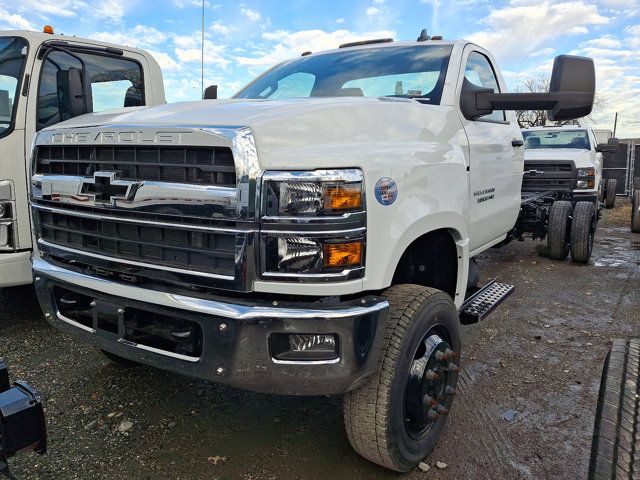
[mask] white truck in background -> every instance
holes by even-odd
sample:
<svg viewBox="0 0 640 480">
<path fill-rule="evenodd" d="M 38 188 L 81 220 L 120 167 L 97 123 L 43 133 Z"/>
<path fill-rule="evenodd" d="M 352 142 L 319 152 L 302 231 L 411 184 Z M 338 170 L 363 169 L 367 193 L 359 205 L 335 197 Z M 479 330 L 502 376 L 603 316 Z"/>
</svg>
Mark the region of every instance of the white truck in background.
<svg viewBox="0 0 640 480">
<path fill-rule="evenodd" d="M 615 179 L 609 179 L 605 185 L 603 181 L 603 152 L 617 152 L 616 140 L 610 137 L 604 142 L 599 142 L 593 130 L 584 127 L 574 126 L 546 126 L 523 129 L 523 135 L 525 143 L 525 171 L 533 169 L 540 173 L 540 179 L 544 178 L 545 168 L 559 169 L 564 165 L 571 167 L 571 178 L 574 201 L 590 201 L 594 203 L 597 211 L 600 207 L 600 203 L 604 201 L 604 206 L 611 209 L 615 204 Z"/>
<path fill-rule="evenodd" d="M 510 94 L 489 51 L 466 41 L 445 41 L 422 33 L 417 42 L 365 41 L 283 62 L 254 80 L 231 99 L 172 104 L 136 110 L 87 115 L 40 131 L 34 143 L 31 197 L 37 243 L 33 259 L 36 291 L 46 318 L 56 326 L 103 351 L 120 364 L 141 363 L 224 384 L 263 392 L 297 395 L 345 394 L 344 419 L 350 443 L 365 458 L 396 471 L 409 471 L 433 449 L 456 393 L 461 324 L 480 321 L 514 289 L 494 282 L 479 290 L 468 272 L 471 257 L 507 240 L 522 216 L 523 140 L 512 109 L 545 109 L 558 120 L 582 117 L 591 111 L 596 83 L 592 60 L 564 55 L 556 58 L 549 94 Z"/>
<path fill-rule="evenodd" d="M 154 58 L 146 51 L 70 36 L 56 35 L 48 25 L 43 32 L 25 31 L 0 31 L 0 150 L 2 154 L 0 161 L 0 288 L 32 283 L 31 255 L 32 249 L 32 226 L 28 208 L 29 158 L 35 134 L 44 128 L 84 113 L 116 108 L 164 104 L 165 100 L 161 70 Z M 72 171 L 79 173 L 80 164 L 71 162 L 62 170 L 50 172 L 64 175 Z M 82 84 L 87 95 L 79 98 L 75 92 Z"/>
</svg>

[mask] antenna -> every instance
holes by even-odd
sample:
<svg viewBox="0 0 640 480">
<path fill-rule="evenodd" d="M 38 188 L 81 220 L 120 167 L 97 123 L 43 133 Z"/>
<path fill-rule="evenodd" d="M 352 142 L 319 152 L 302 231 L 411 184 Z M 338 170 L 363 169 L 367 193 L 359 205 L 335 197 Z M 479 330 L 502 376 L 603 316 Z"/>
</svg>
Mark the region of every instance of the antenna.
<svg viewBox="0 0 640 480">
<path fill-rule="evenodd" d="M 418 37 L 416 41 L 419 42 L 430 40 L 431 38 L 428 34 L 427 29 L 422 29 L 422 30 L 419 37 Z"/>
<path fill-rule="evenodd" d="M 205 25 L 205 0 L 202 0 L 202 21 L 201 44 L 201 99 L 204 94 L 204 47 L 205 35 L 204 31 Z"/>
</svg>

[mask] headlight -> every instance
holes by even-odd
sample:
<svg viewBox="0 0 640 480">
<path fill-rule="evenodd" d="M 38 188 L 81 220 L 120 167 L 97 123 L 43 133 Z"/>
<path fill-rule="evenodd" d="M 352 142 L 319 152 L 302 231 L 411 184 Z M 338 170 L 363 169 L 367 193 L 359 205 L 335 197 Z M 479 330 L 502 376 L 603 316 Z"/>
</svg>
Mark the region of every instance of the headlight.
<svg viewBox="0 0 640 480">
<path fill-rule="evenodd" d="M 267 237 L 263 240 L 266 244 L 265 252 L 267 272 L 276 273 L 287 273 L 318 274 L 336 272 L 340 272 L 346 269 L 361 267 L 363 263 L 363 239 L 337 241 L 331 238 L 287 237 Z"/>
<path fill-rule="evenodd" d="M 288 216 L 292 217 L 301 216 L 338 215 L 346 212 L 361 210 L 363 206 L 363 187 L 362 174 L 359 170 L 348 169 L 344 170 L 322 170 L 307 172 L 266 172 L 263 183 L 263 213 L 268 217 L 281 216 Z"/>
<path fill-rule="evenodd" d="M 595 177 L 595 170 L 592 166 L 587 168 L 582 168 L 578 169 L 578 177 Z"/>
<path fill-rule="evenodd" d="M 301 281 L 311 278 L 318 280 L 343 280 L 362 277 L 364 269 L 364 250 L 366 230 L 366 221 L 363 173 L 356 169 L 335 169 L 331 170 L 280 172 L 267 171 L 263 174 L 261 227 L 262 277 Z"/>
</svg>

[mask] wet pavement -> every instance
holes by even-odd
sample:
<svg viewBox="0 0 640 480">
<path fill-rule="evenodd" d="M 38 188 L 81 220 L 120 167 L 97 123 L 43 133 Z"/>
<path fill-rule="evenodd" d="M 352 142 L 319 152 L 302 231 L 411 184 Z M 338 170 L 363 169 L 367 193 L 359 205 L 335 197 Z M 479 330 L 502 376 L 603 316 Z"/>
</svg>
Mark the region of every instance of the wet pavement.
<svg viewBox="0 0 640 480">
<path fill-rule="evenodd" d="M 605 211 L 599 226 L 592 262 L 586 266 L 546 259 L 541 242 L 517 242 L 482 255 L 479 260 L 484 280 L 493 278 L 516 285 L 516 292 L 482 324 L 463 327 L 463 372 L 447 428 L 434 452 L 425 461 L 433 467 L 426 473 L 416 469 L 405 476 L 386 471 L 358 457 L 350 448 L 343 427 L 340 397 L 281 397 L 253 393 L 205 383 L 145 367 L 125 371 L 109 364 L 89 348 L 50 328 L 42 317 L 31 288 L 0 290 L 0 353 L 9 363 L 13 379 L 24 378 L 40 389 L 45 398 L 50 436 L 50 450 L 45 456 L 23 455 L 12 460 L 13 473 L 20 479 L 120 479 L 124 478 L 219 479 L 423 479 L 574 479 L 586 477 L 594 411 L 602 366 L 611 338 L 640 335 L 640 235 L 629 233 L 629 203 L 621 200 L 614 211 Z M 436 460 L 448 465 L 444 470 L 435 469 Z"/>
</svg>

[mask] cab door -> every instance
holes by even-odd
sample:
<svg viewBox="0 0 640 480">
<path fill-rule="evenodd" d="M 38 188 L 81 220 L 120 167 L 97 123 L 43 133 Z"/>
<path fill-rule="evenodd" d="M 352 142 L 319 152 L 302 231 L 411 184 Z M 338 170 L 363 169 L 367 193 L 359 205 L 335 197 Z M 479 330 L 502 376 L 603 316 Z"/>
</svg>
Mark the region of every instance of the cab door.
<svg viewBox="0 0 640 480">
<path fill-rule="evenodd" d="M 470 217 L 469 221 L 470 249 L 472 254 L 499 242 L 514 226 L 520 209 L 522 176 L 524 161 L 522 136 L 513 112 L 496 111 L 474 120 L 468 120 L 460 115 L 469 143 L 469 204 Z M 505 85 L 497 70 L 491 57 L 487 52 L 474 45 L 467 45 L 463 54 L 462 69 L 458 84 L 457 98 L 460 99 L 464 79 L 479 87 L 490 88 L 497 92 L 505 91 Z"/>
</svg>

